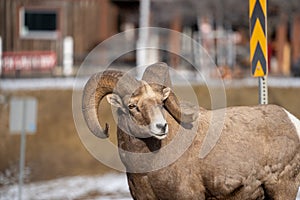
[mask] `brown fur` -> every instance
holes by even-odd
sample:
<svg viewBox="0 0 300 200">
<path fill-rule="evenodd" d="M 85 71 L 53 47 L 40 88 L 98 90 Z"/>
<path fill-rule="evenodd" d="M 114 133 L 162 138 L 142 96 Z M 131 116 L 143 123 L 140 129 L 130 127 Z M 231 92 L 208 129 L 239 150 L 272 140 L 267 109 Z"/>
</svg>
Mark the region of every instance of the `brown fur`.
<svg viewBox="0 0 300 200">
<path fill-rule="evenodd" d="M 209 119 L 212 111 L 201 110 L 199 121 L 198 119 L 199 126 L 197 134 L 190 147 L 177 161 L 165 168 L 145 174 L 140 174 L 128 173 L 128 181 L 133 199 L 255 199 L 277 199 L 294 200 L 299 186 L 299 178 L 296 180 L 299 175 L 300 161 L 300 155 L 299 150 L 300 146 L 298 137 L 294 127 L 289 120 L 282 108 L 272 105 L 248 107 L 234 107 L 226 109 L 226 117 L 224 127 L 220 138 L 217 144 L 204 160 L 199 158 L 200 149 L 207 130 L 210 123 Z M 171 116 L 168 116 L 167 122 L 171 124 L 168 137 L 164 140 L 160 141 L 155 139 L 149 140 L 135 138 L 119 130 L 118 135 L 119 147 L 125 150 L 133 152 L 150 152 L 166 145 L 172 140 L 176 133 L 178 125 Z M 135 166 L 135 160 L 129 160 L 121 155 L 121 159 L 128 168 Z M 177 134 L 189 134 L 187 129 L 186 131 Z M 121 116 L 119 122 L 125 121 Z"/>
</svg>

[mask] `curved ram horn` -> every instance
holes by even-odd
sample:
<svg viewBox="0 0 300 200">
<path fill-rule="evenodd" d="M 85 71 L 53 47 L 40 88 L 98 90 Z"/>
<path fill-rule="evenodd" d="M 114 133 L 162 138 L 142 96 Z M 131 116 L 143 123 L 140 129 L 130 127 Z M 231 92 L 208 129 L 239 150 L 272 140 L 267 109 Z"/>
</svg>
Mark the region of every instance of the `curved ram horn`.
<svg viewBox="0 0 300 200">
<path fill-rule="evenodd" d="M 124 72 L 108 70 L 103 72 L 94 74 L 87 82 L 83 91 L 82 106 L 82 110 L 84 118 L 87 124 L 90 131 L 96 136 L 102 138 L 108 138 L 108 129 L 109 127 L 107 123 L 104 128 L 102 128 L 99 122 L 98 115 L 98 108 L 102 99 L 107 95 L 111 93 L 116 93 L 122 97 L 130 92 L 130 85 L 136 86 L 139 82 L 133 78 L 128 75 L 124 76 Z M 127 84 L 117 84 L 121 78 Z"/>
<path fill-rule="evenodd" d="M 168 87 L 172 88 L 172 85 L 169 73 L 169 68 L 167 64 L 162 62 L 158 62 L 147 67 L 143 75 L 142 80 L 143 80 L 150 84 L 150 83 L 154 83 Z"/>
<path fill-rule="evenodd" d="M 199 110 L 197 106 L 186 102 L 182 103 L 178 100 L 175 94 L 171 91 L 171 92 L 169 96 L 165 101 L 165 106 L 169 113 L 174 117 L 176 121 L 183 124 L 184 125 L 189 124 L 193 122 L 198 118 L 199 113 L 198 109 Z"/>
</svg>

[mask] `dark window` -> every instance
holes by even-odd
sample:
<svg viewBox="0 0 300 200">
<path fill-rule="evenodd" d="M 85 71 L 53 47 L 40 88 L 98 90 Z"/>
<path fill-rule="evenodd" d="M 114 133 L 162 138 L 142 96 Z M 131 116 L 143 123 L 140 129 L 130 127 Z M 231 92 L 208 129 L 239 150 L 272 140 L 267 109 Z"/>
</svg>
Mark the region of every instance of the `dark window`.
<svg viewBox="0 0 300 200">
<path fill-rule="evenodd" d="M 57 29 L 57 16 L 56 12 L 44 11 L 46 12 L 38 11 L 27 11 L 26 9 L 24 14 L 25 16 L 25 28 L 26 26 L 29 31 L 56 31 Z"/>
<path fill-rule="evenodd" d="M 43 39 L 57 39 L 59 32 L 59 24 L 58 26 L 59 13 L 57 9 L 37 8 L 21 8 L 20 11 L 20 35 L 22 38 Z"/>
</svg>

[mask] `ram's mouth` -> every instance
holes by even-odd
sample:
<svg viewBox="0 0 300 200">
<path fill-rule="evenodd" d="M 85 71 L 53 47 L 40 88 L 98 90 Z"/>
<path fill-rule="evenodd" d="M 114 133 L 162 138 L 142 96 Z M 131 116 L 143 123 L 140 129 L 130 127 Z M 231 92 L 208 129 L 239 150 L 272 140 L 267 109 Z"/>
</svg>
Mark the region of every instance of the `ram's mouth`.
<svg viewBox="0 0 300 200">
<path fill-rule="evenodd" d="M 161 140 L 167 137 L 167 133 L 155 133 L 151 132 L 151 136 L 152 136 L 160 140 Z"/>
</svg>

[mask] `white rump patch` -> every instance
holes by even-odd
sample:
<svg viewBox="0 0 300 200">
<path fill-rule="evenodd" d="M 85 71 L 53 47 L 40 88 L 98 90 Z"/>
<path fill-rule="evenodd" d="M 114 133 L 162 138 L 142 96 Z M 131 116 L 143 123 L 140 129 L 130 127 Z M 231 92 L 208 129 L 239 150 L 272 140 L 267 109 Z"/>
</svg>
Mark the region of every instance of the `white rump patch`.
<svg viewBox="0 0 300 200">
<path fill-rule="evenodd" d="M 300 140 L 300 120 L 286 110 L 284 108 L 284 110 L 287 114 L 291 121 L 295 127 L 299 138 Z"/>
</svg>

